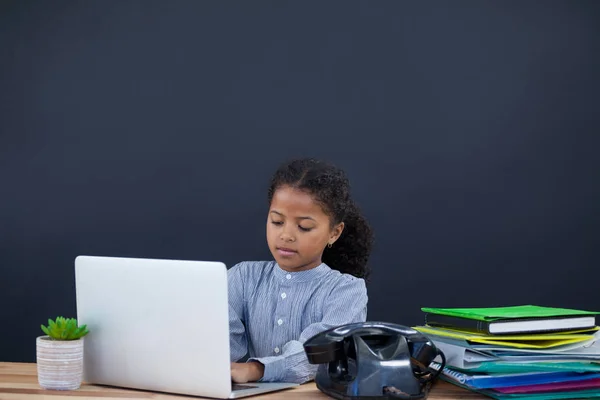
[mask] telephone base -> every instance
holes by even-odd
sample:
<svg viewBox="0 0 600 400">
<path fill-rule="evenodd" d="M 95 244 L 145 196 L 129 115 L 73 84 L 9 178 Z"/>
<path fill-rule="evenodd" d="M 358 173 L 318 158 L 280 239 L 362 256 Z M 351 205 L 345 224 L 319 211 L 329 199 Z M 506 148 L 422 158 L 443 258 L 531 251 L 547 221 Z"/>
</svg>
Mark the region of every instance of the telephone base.
<svg viewBox="0 0 600 400">
<path fill-rule="evenodd" d="M 392 399 L 423 400 L 427 398 L 430 385 L 438 375 L 429 369 L 429 364 L 438 355 L 443 356 L 428 338 L 416 331 L 400 325 L 377 322 L 367 322 L 346 325 L 323 332 L 308 340 L 304 345 L 309 362 L 319 365 L 315 378 L 316 387 L 327 396 L 342 400 Z"/>
</svg>

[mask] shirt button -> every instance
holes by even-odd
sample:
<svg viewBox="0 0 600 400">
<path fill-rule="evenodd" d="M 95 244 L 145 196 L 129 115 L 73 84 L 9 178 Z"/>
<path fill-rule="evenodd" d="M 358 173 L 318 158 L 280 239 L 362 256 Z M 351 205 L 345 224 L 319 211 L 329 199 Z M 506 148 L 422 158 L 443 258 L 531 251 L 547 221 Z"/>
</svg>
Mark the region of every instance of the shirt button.
<svg viewBox="0 0 600 400">
<path fill-rule="evenodd" d="M 279 353 L 280 349 L 277 347 L 275 347 L 274 350 L 275 353 Z"/>
<path fill-rule="evenodd" d="M 282 325 L 283 324 L 283 320 L 281 319 L 280 319 L 277 321 L 278 325 Z"/>
<path fill-rule="evenodd" d="M 282 299 L 285 299 L 287 297 L 286 293 L 282 293 L 281 296 Z"/>
<path fill-rule="evenodd" d="M 289 274 L 287 274 L 286 277 L 288 280 L 291 279 L 291 275 Z"/>
</svg>

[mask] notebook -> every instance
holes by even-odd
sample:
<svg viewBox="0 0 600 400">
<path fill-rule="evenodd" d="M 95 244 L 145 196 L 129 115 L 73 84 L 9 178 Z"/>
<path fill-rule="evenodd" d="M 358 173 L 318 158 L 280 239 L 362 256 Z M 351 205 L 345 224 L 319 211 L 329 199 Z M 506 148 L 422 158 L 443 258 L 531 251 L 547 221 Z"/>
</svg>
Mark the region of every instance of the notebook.
<svg viewBox="0 0 600 400">
<path fill-rule="evenodd" d="M 562 382 L 580 382 L 600 378 L 600 373 L 592 372 L 583 373 L 567 371 L 552 371 L 532 372 L 512 374 L 496 374 L 492 375 L 484 374 L 468 374 L 445 367 L 442 371 L 442 376 L 461 384 L 471 389 L 490 389 L 514 387 L 529 385 L 535 385 Z M 438 363 L 432 362 L 431 367 L 437 370 L 442 366 Z"/>
<path fill-rule="evenodd" d="M 544 332 L 556 332 L 592 328 L 596 325 L 596 316 L 598 312 L 530 305 L 515 306 L 487 308 L 436 308 L 424 307 L 420 310 L 426 313 L 425 318 L 426 325 L 444 327 L 471 331 L 480 333 L 491 334 L 529 333 Z"/>
<path fill-rule="evenodd" d="M 600 398 L 600 389 L 591 389 L 571 390 L 554 392 L 536 393 L 502 393 L 493 389 L 474 389 L 446 377 L 442 374 L 440 377 L 441 379 L 452 383 L 465 389 L 473 391 L 497 400 L 555 400 L 562 399 L 566 400 Z"/>
<path fill-rule="evenodd" d="M 84 356 L 84 380 L 88 383 L 211 398 L 237 398 L 297 387 L 298 383 L 282 382 L 252 382 L 242 385 L 232 384 L 228 316 L 227 268 L 222 262 L 108 257 L 78 256 L 75 261 L 75 278 L 77 318 L 80 323 L 88 326 L 90 333 L 85 337 Z"/>
</svg>

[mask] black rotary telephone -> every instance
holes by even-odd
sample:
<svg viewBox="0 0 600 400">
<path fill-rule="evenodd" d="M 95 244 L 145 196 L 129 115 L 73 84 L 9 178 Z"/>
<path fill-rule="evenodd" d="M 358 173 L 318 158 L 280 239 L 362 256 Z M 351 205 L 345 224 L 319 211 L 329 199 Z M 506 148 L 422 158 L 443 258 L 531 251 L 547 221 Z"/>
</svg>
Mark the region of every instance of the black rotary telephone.
<svg viewBox="0 0 600 400">
<path fill-rule="evenodd" d="M 349 324 L 333 328 L 315 335 L 303 344 L 308 360 L 312 364 L 320 364 L 314 381 L 320 390 L 329 396 L 340 399 L 384 398 L 417 399 L 426 399 L 431 385 L 445 365 L 445 356 L 428 337 L 413 329 L 400 325 L 382 322 L 366 322 Z M 441 359 L 441 367 L 437 370 L 430 367 L 430 363 L 439 355 Z"/>
</svg>

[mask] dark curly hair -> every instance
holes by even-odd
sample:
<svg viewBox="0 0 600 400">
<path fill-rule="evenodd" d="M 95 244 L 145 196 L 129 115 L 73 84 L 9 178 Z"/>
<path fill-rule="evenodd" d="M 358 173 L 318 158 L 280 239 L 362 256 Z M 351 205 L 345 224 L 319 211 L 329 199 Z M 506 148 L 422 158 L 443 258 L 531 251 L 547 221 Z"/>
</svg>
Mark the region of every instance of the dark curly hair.
<svg viewBox="0 0 600 400">
<path fill-rule="evenodd" d="M 371 270 L 367 264 L 373 242 L 373 235 L 371 227 L 361 213 L 358 207 L 351 198 L 349 181 L 343 171 L 332 164 L 310 158 L 291 161 L 280 166 L 272 177 L 268 194 L 269 205 L 276 190 L 283 186 L 288 186 L 302 190 L 312 195 L 331 219 L 332 226 L 344 221 L 344 228 L 341 235 L 331 248 L 326 247 L 321 260 L 332 268 L 357 277 L 367 279 Z"/>
</svg>

